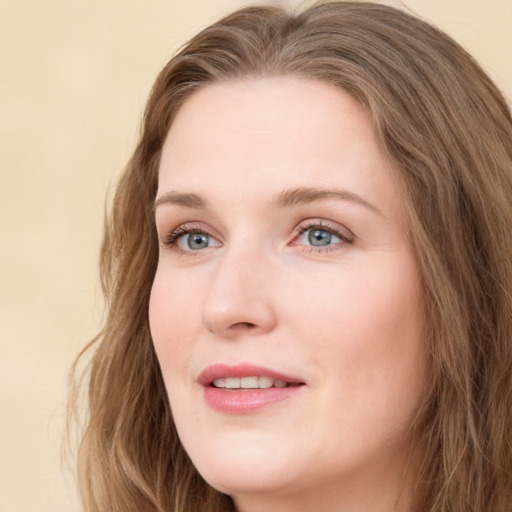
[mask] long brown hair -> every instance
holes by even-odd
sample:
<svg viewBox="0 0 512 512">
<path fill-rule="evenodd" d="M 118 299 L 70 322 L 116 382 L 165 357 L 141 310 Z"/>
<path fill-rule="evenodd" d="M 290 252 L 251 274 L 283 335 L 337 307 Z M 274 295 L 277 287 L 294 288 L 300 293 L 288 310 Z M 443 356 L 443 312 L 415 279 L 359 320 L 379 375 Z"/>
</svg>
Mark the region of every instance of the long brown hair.
<svg viewBox="0 0 512 512">
<path fill-rule="evenodd" d="M 410 233 L 422 273 L 428 330 L 426 342 L 432 365 L 432 378 L 415 444 L 420 458 L 415 512 L 511 511 L 512 505 L 512 120 L 505 99 L 478 65 L 463 49 L 441 31 L 397 9 L 366 2 L 326 2 L 294 14 L 279 7 L 245 7 L 200 32 L 162 69 L 147 104 L 140 141 L 119 183 L 107 220 L 101 256 L 101 275 L 108 311 L 104 329 L 88 348 L 93 351 L 88 368 L 88 413 L 79 450 L 79 478 L 84 507 L 88 512 L 220 512 L 234 509 L 230 499 L 209 487 L 195 470 L 177 436 L 148 326 L 148 301 L 157 263 L 158 248 L 152 211 L 157 187 L 157 172 L 162 145 L 178 109 L 195 91 L 214 82 L 287 75 L 317 79 L 347 90 L 371 113 L 380 144 L 399 170 L 399 188 L 408 216 Z"/>
</svg>

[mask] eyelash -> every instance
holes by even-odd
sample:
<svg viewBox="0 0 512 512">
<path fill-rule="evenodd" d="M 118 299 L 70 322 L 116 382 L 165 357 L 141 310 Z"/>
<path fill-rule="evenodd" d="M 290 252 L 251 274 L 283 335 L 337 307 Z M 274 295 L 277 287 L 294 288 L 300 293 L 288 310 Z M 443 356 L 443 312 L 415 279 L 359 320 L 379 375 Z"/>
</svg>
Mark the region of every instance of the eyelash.
<svg viewBox="0 0 512 512">
<path fill-rule="evenodd" d="M 302 247 L 310 252 L 315 252 L 320 253 L 333 251 L 339 249 L 339 244 L 352 244 L 354 241 L 354 237 L 343 232 L 337 227 L 326 221 L 319 221 L 309 222 L 309 221 L 304 224 L 299 225 L 295 230 L 299 237 L 300 236 L 311 230 L 317 230 L 324 231 L 339 238 L 342 241 L 335 244 L 331 244 L 324 246 L 302 245 Z M 293 243 L 297 240 L 295 238 L 291 245 L 298 246 L 298 243 Z"/>
<path fill-rule="evenodd" d="M 165 238 L 162 243 L 163 246 L 176 249 L 183 253 L 193 255 L 200 251 L 183 251 L 177 247 L 177 242 L 180 237 L 193 233 L 196 234 L 201 234 L 211 236 L 207 231 L 198 224 L 184 224 L 169 232 Z"/>
<path fill-rule="evenodd" d="M 299 225 L 294 230 L 298 236 L 288 245 L 297 246 L 301 246 L 305 250 L 318 253 L 327 252 L 338 249 L 339 243 L 346 244 L 352 244 L 354 240 L 353 236 L 342 233 L 340 229 L 330 223 L 323 221 L 314 221 Z M 168 234 L 162 242 L 162 246 L 173 249 L 187 256 L 196 256 L 201 250 L 183 250 L 177 246 L 177 241 L 183 236 L 191 234 L 202 234 L 210 237 L 213 236 L 199 224 L 184 224 L 170 232 Z M 306 245 L 297 243 L 297 238 L 309 231 L 315 229 L 324 231 L 339 238 L 341 241 L 336 244 L 328 245 L 323 247 L 321 246 Z"/>
</svg>

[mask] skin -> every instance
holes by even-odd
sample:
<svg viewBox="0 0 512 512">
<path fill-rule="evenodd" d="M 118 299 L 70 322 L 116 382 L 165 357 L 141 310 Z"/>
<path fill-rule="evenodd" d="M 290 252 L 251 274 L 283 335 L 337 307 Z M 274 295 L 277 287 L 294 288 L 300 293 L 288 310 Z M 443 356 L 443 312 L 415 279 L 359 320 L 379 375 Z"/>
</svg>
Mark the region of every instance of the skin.
<svg viewBox="0 0 512 512">
<path fill-rule="evenodd" d="M 315 510 L 352 512 L 409 510 L 410 486 L 403 473 L 411 460 L 409 432 L 424 395 L 426 375 L 424 360 L 423 312 L 418 268 L 406 229 L 394 179 L 395 171 L 376 142 L 371 118 L 348 93 L 325 83 L 290 77 L 284 77 L 211 85 L 194 94 L 179 111 L 163 147 L 155 216 L 161 248 L 149 309 L 151 331 L 181 441 L 202 476 L 215 488 L 232 496 L 240 512 Z M 248 414 L 228 414 L 213 410 L 204 400 L 204 388 L 197 383 L 198 374 L 214 363 L 260 365 L 301 379 L 306 384 L 292 397 Z M 284 192 L 306 188 L 343 191 L 338 197 L 322 194 L 313 199 L 297 194 L 295 204 L 276 204 Z M 191 232 L 206 234 L 206 248 L 189 247 L 190 236 L 180 230 L 169 245 L 169 234 L 184 226 Z M 332 240 L 325 246 L 312 246 L 308 230 L 301 234 L 296 229 L 313 225 Z M 203 203 L 180 199 L 176 204 L 176 194 L 197 194 Z"/>
</svg>

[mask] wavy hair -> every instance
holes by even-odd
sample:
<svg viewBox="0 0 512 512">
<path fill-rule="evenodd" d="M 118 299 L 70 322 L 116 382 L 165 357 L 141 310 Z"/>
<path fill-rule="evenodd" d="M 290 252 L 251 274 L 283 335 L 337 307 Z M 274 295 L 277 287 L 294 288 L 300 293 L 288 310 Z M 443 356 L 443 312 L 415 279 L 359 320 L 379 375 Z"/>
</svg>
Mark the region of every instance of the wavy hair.
<svg viewBox="0 0 512 512">
<path fill-rule="evenodd" d="M 85 376 L 80 380 L 74 372 L 75 407 L 77 390 L 86 387 L 88 410 L 79 448 L 79 483 L 86 512 L 226 512 L 234 509 L 231 499 L 210 487 L 195 470 L 177 435 L 148 325 L 148 304 L 159 251 L 152 214 L 161 148 L 178 109 L 194 92 L 212 83 L 264 77 L 292 76 L 323 81 L 349 92 L 371 114 L 381 147 L 398 168 L 399 189 L 422 276 L 428 329 L 426 342 L 433 372 L 416 437 L 416 449 L 420 459 L 414 512 L 504 512 L 512 510 L 512 121 L 505 99 L 471 56 L 443 32 L 400 10 L 371 2 L 323 2 L 295 14 L 277 6 L 246 7 L 205 28 L 180 50 L 160 72 L 147 103 L 139 143 L 120 180 L 106 220 L 100 268 L 107 309 L 105 327 L 78 359 L 91 352 Z"/>
</svg>

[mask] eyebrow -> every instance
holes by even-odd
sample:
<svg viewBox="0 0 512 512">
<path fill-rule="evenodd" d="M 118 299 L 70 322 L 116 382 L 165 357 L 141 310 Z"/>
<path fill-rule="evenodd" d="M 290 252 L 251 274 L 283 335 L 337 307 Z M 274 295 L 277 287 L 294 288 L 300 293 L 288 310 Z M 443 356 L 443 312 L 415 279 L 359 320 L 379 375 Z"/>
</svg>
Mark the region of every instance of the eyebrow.
<svg viewBox="0 0 512 512">
<path fill-rule="evenodd" d="M 354 193 L 344 190 L 329 188 L 326 189 L 306 187 L 287 190 L 280 193 L 271 203 L 271 208 L 285 208 L 301 204 L 305 204 L 324 199 L 335 199 L 352 202 L 368 209 L 382 215 L 382 213 L 377 207 L 360 196 Z M 208 206 L 206 200 L 199 195 L 192 193 L 180 193 L 175 191 L 171 191 L 164 194 L 154 202 L 154 211 L 159 206 L 163 204 L 168 204 L 181 206 L 193 209 L 206 209 Z"/>
<path fill-rule="evenodd" d="M 274 207 L 283 208 L 301 204 L 305 204 L 319 200 L 326 199 L 336 199 L 345 201 L 349 201 L 364 207 L 382 215 L 382 212 L 374 205 L 355 193 L 344 190 L 329 188 L 324 189 L 320 188 L 298 188 L 290 190 L 284 191 L 278 195 L 271 205 Z"/>
<path fill-rule="evenodd" d="M 164 194 L 159 198 L 155 202 L 153 209 L 155 211 L 157 207 L 163 204 L 168 204 L 182 206 L 189 208 L 196 209 L 206 209 L 207 205 L 205 200 L 200 196 L 196 194 L 192 193 L 181 193 L 173 191 Z"/>
</svg>

